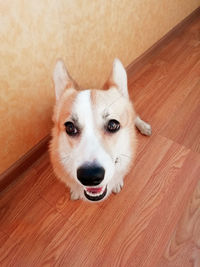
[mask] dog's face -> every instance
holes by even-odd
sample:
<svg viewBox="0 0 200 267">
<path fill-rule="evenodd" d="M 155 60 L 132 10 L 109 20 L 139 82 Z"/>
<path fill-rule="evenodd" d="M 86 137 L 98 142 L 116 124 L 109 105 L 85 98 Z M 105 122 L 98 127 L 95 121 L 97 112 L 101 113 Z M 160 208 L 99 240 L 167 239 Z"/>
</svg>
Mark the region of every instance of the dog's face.
<svg viewBox="0 0 200 267">
<path fill-rule="evenodd" d="M 107 197 L 115 187 L 123 181 L 123 177 L 128 171 L 132 158 L 135 146 L 134 117 L 134 111 L 132 105 L 129 100 L 127 88 L 127 80 L 126 73 L 120 61 L 115 60 L 112 73 L 107 85 L 107 90 L 95 90 L 97 89 L 78 91 L 75 85 L 65 69 L 63 62 L 58 61 L 54 72 L 54 80 L 57 100 L 53 118 L 55 124 L 53 130 L 53 136 L 51 146 L 51 159 L 57 176 L 71 188 L 72 194 L 79 198 L 86 199 L 92 201 L 99 201 Z"/>
</svg>

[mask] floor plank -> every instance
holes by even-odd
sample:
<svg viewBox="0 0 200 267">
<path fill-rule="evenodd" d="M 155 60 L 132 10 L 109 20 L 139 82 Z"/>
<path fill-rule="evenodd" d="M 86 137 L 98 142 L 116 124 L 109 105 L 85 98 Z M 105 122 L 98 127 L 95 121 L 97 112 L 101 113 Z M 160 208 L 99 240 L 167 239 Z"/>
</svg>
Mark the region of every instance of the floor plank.
<svg viewBox="0 0 200 267">
<path fill-rule="evenodd" d="M 134 165 L 126 179 L 123 190 L 117 195 L 111 195 L 105 202 L 92 204 L 81 201 L 70 201 L 69 191 L 61 182 L 56 179 L 51 167 L 48 153 L 44 154 L 37 162 L 12 184 L 0 193 L 0 266 L 74 266 L 99 266 L 168 267 L 180 267 L 200 266 L 200 181 L 200 50 L 200 18 L 196 18 L 182 31 L 152 56 L 148 63 L 136 73 L 129 70 L 129 82 L 130 96 L 134 101 L 137 112 L 152 124 L 153 134 L 150 138 L 142 136 L 137 131 L 138 141 L 138 148 Z"/>
<path fill-rule="evenodd" d="M 190 93 L 181 105 L 179 109 L 175 114 L 174 116 L 166 126 L 163 130 L 162 133 L 163 135 L 192 149 L 193 151 L 200 152 L 200 136 L 199 132 L 200 126 L 200 80 L 194 87 L 191 91 Z"/>
<path fill-rule="evenodd" d="M 193 194 L 180 220 L 177 225 L 175 230 L 171 236 L 171 238 L 160 261 L 158 266 L 163 267 L 187 267 L 192 266 L 196 267 L 200 266 L 200 181 L 199 181 Z"/>
</svg>

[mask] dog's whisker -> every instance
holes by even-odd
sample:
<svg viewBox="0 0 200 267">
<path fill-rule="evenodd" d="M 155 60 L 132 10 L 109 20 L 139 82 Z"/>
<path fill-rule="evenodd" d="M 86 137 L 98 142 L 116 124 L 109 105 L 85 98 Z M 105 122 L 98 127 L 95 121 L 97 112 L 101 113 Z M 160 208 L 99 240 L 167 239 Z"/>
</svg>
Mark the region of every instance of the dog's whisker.
<svg viewBox="0 0 200 267">
<path fill-rule="evenodd" d="M 68 154 L 66 155 L 61 155 L 61 158 L 64 159 L 69 158 L 71 156 Z"/>
<path fill-rule="evenodd" d="M 131 131 L 136 127 L 132 126 L 131 127 L 127 127 L 126 130 L 131 130 Z"/>
<path fill-rule="evenodd" d="M 132 159 L 132 157 L 128 155 L 124 154 L 120 154 L 120 156 L 122 156 L 126 157 L 130 159 Z"/>
<path fill-rule="evenodd" d="M 60 158 L 63 163 L 67 163 L 69 161 L 70 157 L 69 155 L 67 156 L 61 156 Z"/>
<path fill-rule="evenodd" d="M 71 199 L 75 200 L 80 199 L 91 201 L 100 201 L 106 198 L 111 193 L 119 193 L 123 185 L 123 180 L 132 161 L 132 147 L 136 142 L 134 127 L 142 124 L 146 134 L 149 126 L 138 117 L 135 123 L 133 118 L 134 108 L 130 103 L 128 95 L 127 80 L 126 70 L 118 59 L 114 59 L 113 68 L 109 80 L 111 90 L 103 91 L 101 93 L 97 90 L 86 90 L 77 93 L 73 90 L 66 89 L 69 87 L 78 87 L 70 77 L 66 69 L 62 60 L 58 60 L 53 73 L 53 77 L 55 88 L 56 102 L 54 114 L 56 121 L 52 134 L 52 138 L 50 150 L 52 163 L 56 174 L 70 189 L 71 195 Z M 60 131 L 60 125 L 64 123 L 65 129 Z M 68 90 L 68 96 L 63 96 L 65 90 Z M 64 122 L 64 117 L 69 121 Z M 74 101 L 76 103 L 71 105 Z"/>
<path fill-rule="evenodd" d="M 117 98 L 106 108 L 109 108 L 114 104 L 120 99 L 121 99 L 121 96 Z"/>
<path fill-rule="evenodd" d="M 118 113 L 110 113 L 109 116 L 111 118 L 119 118 L 120 116 L 120 114 Z"/>
</svg>

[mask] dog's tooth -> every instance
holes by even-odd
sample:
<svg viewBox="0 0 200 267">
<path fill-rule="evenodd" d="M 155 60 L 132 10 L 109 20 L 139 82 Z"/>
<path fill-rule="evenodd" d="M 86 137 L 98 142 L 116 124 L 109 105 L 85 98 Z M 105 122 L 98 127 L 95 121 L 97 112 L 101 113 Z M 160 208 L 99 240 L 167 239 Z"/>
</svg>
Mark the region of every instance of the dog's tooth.
<svg viewBox="0 0 200 267">
<path fill-rule="evenodd" d="M 103 194 L 104 192 L 104 190 L 102 190 L 102 193 L 95 193 L 97 194 L 93 193 L 87 191 L 87 194 L 91 196 L 99 196 Z"/>
<path fill-rule="evenodd" d="M 103 186 L 101 192 L 99 193 L 93 193 L 88 191 L 86 187 L 86 190 L 87 194 L 91 196 L 101 196 L 103 194 L 106 187 L 107 186 Z"/>
</svg>

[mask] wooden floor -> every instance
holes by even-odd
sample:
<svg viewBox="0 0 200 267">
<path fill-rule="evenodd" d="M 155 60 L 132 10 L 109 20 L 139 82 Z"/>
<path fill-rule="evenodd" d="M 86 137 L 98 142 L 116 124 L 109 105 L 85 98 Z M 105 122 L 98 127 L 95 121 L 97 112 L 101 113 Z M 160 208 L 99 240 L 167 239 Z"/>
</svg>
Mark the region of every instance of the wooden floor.
<svg viewBox="0 0 200 267">
<path fill-rule="evenodd" d="M 135 164 L 125 181 L 125 185 L 121 193 L 117 195 L 113 195 L 103 203 L 93 204 L 69 200 L 69 190 L 64 188 L 55 178 L 50 165 L 48 154 L 44 154 L 31 168 L 0 194 L 0 266 L 68 266 L 72 267 L 89 266 L 106 266 L 187 267 L 200 267 L 200 16 L 190 24 L 172 40 L 153 55 L 148 64 L 133 75 L 129 70 L 129 87 L 131 96 L 134 100 L 136 109 L 143 118 L 151 123 L 153 130 L 153 135 L 149 138 L 138 134 L 139 144 Z"/>
</svg>

